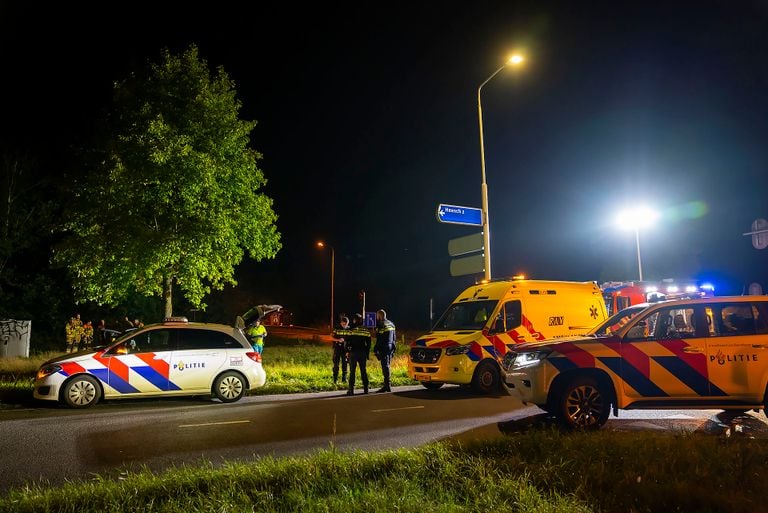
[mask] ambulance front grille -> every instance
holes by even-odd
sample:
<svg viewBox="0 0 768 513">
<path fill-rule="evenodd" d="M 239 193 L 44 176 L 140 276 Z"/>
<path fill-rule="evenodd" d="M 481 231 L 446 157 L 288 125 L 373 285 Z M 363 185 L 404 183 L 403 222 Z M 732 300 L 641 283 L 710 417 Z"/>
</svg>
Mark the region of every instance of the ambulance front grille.
<svg viewBox="0 0 768 513">
<path fill-rule="evenodd" d="M 417 363 L 423 363 L 432 364 L 437 362 L 440 357 L 441 349 L 437 348 L 412 348 L 410 352 L 410 357 L 412 362 Z"/>
</svg>

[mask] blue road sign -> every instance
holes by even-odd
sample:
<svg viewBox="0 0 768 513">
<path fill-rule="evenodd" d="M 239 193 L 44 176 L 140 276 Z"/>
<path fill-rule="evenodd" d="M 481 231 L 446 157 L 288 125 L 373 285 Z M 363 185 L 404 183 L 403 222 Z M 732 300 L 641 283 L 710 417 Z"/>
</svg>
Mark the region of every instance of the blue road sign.
<svg viewBox="0 0 768 513">
<path fill-rule="evenodd" d="M 369 328 L 375 328 L 376 326 L 376 312 L 365 312 L 364 325 L 364 327 Z"/>
<path fill-rule="evenodd" d="M 443 204 L 439 204 L 436 213 L 438 221 L 444 223 L 458 224 L 476 226 L 482 226 L 482 209 L 471 207 Z"/>
</svg>

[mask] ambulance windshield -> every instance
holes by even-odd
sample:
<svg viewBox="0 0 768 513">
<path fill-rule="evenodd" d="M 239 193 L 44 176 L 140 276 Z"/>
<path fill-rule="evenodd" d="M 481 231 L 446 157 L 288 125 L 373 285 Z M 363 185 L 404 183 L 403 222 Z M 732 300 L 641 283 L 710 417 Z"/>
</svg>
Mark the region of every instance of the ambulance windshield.
<svg viewBox="0 0 768 513">
<path fill-rule="evenodd" d="M 483 329 L 494 310 L 498 302 L 497 300 L 484 300 L 480 301 L 472 301 L 452 304 L 433 327 L 433 331 L 479 330 Z"/>
</svg>

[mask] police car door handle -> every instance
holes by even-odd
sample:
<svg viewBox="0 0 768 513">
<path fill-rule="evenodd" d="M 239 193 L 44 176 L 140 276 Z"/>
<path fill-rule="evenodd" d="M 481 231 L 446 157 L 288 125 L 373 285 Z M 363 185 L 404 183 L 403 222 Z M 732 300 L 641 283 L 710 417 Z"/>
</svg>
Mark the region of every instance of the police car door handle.
<svg viewBox="0 0 768 513">
<path fill-rule="evenodd" d="M 702 353 L 704 349 L 697 347 L 693 346 L 689 346 L 682 349 L 683 352 L 690 353 Z"/>
</svg>

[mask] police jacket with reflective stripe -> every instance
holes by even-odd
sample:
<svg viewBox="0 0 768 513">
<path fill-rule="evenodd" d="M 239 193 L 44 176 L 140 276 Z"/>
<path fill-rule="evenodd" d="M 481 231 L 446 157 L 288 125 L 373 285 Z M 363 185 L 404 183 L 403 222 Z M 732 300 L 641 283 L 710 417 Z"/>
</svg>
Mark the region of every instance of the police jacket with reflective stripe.
<svg viewBox="0 0 768 513">
<path fill-rule="evenodd" d="M 394 348 L 396 339 L 396 329 L 394 323 L 387 319 L 377 322 L 375 352 L 389 353 Z"/>
</svg>

